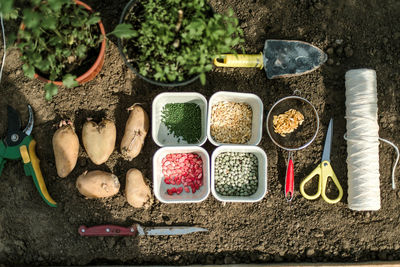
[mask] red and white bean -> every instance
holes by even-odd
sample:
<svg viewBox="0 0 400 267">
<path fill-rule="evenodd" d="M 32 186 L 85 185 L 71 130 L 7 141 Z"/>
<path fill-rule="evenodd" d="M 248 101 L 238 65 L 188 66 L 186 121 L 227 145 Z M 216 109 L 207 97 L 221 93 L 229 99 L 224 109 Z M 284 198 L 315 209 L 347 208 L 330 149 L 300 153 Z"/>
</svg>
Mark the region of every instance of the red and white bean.
<svg viewBox="0 0 400 267">
<path fill-rule="evenodd" d="M 191 191 L 194 194 L 203 184 L 203 169 L 202 167 L 203 163 L 201 158 L 199 155 L 192 153 L 178 153 L 174 154 L 169 154 L 161 160 L 162 166 L 162 172 L 164 176 L 164 183 L 168 185 L 176 185 L 167 190 L 168 195 L 180 194 L 184 191 L 188 193 Z"/>
</svg>

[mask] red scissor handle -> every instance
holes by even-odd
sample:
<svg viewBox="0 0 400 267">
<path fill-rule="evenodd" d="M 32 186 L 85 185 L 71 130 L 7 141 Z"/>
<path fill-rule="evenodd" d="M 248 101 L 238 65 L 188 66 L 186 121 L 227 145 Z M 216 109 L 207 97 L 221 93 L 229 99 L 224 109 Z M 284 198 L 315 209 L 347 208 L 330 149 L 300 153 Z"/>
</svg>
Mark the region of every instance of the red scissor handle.
<svg viewBox="0 0 400 267">
<path fill-rule="evenodd" d="M 285 198 L 289 201 L 291 201 L 293 199 L 294 191 L 294 166 L 291 154 L 291 152 L 289 152 L 289 158 L 286 175 L 285 184 Z"/>
</svg>

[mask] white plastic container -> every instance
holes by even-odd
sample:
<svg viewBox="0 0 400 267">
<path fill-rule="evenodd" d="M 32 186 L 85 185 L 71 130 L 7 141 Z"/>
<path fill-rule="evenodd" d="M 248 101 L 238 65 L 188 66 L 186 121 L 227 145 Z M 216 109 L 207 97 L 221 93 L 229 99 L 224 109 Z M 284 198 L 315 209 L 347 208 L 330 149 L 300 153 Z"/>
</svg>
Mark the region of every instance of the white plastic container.
<svg viewBox="0 0 400 267">
<path fill-rule="evenodd" d="M 210 180 L 209 175 L 210 171 L 209 166 L 209 156 L 206 150 L 200 147 L 194 146 L 167 146 L 161 148 L 154 154 L 153 161 L 153 190 L 155 195 L 158 200 L 164 203 L 195 203 L 200 202 L 206 199 L 210 192 Z M 167 189 L 172 187 L 172 185 L 168 185 L 164 183 L 164 176 L 162 173 L 162 160 L 166 155 L 175 153 L 194 153 L 198 154 L 201 158 L 203 163 L 203 184 L 194 194 L 191 192 L 188 193 L 184 191 L 178 195 L 177 194 L 169 195 L 167 193 Z"/>
<path fill-rule="evenodd" d="M 267 157 L 265 152 L 260 148 L 256 146 L 240 145 L 224 145 L 216 148 L 212 154 L 211 161 L 211 191 L 214 197 L 218 200 L 224 202 L 254 202 L 261 201 L 264 197 L 267 191 Z M 215 160 L 218 155 L 225 152 L 240 152 L 253 153 L 257 157 L 258 161 L 258 188 L 256 192 L 252 195 L 248 196 L 225 196 L 220 194 L 216 192 L 215 185 Z"/>
<path fill-rule="evenodd" d="M 202 95 L 198 93 L 190 92 L 181 92 L 177 93 L 173 92 L 171 93 L 162 93 L 156 96 L 153 101 L 152 106 L 152 137 L 155 143 L 159 146 L 173 146 L 190 145 L 194 145 L 201 146 L 206 142 L 207 138 L 206 130 L 207 124 L 207 102 L 206 98 Z M 189 144 L 185 141 L 181 139 L 179 143 L 177 137 L 174 137 L 172 133 L 168 135 L 168 129 L 165 124 L 161 122 L 161 116 L 163 107 L 169 103 L 194 103 L 198 104 L 201 110 L 201 136 L 199 142 Z"/>
<path fill-rule="evenodd" d="M 262 136 L 263 116 L 263 104 L 261 100 L 257 95 L 249 93 L 240 93 L 234 92 L 222 91 L 216 93 L 212 95 L 209 101 L 208 112 L 207 121 L 208 119 L 207 130 L 207 135 L 210 142 L 216 146 L 220 146 L 226 143 L 220 143 L 213 139 L 210 128 L 211 128 L 211 114 L 212 106 L 216 104 L 221 101 L 235 102 L 240 103 L 246 103 L 250 105 L 252 109 L 252 134 L 250 140 L 244 145 L 258 145 L 261 140 Z"/>
</svg>

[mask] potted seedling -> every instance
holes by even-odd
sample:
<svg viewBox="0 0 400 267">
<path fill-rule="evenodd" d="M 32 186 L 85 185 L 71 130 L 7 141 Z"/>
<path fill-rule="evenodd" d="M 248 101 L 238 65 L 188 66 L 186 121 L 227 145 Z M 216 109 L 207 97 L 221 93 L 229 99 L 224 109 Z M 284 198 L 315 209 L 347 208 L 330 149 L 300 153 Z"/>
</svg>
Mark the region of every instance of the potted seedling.
<svg viewBox="0 0 400 267">
<path fill-rule="evenodd" d="M 203 85 L 206 79 L 205 73 L 212 69 L 212 59 L 217 55 L 224 53 L 234 53 L 233 47 L 242 42 L 242 31 L 238 25 L 238 19 L 233 17 L 233 11 L 229 10 L 228 15 L 215 14 L 205 0 L 178 1 L 174 0 L 131 0 L 124 9 L 119 24 L 112 33 L 118 38 L 118 44 L 120 52 L 126 64 L 140 77 L 151 83 L 163 86 L 174 86 L 185 85 L 199 78 Z"/>
<path fill-rule="evenodd" d="M 17 46 L 21 52 L 21 58 L 24 63 L 22 67 L 26 76 L 44 81 L 47 84 L 44 86 L 46 99 L 51 100 L 52 96 L 56 95 L 58 91 L 57 85 L 63 85 L 70 88 L 93 79 L 100 71 L 104 62 L 104 57 L 106 44 L 104 28 L 100 20 L 99 13 L 92 12 L 90 7 L 81 1 L 75 0 L 32 0 L 22 11 L 22 23 L 18 33 L 18 41 Z"/>
</svg>

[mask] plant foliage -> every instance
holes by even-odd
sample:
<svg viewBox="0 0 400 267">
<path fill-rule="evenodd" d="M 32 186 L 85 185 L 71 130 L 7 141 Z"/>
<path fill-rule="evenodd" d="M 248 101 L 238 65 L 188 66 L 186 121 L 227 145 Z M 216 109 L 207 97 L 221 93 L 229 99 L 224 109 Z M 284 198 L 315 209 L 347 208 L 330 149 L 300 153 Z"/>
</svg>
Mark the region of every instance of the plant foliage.
<svg viewBox="0 0 400 267">
<path fill-rule="evenodd" d="M 79 85 L 76 81 L 76 75 L 69 74 L 82 64 L 86 58 L 89 49 L 98 47 L 100 42 L 100 36 L 99 31 L 96 25 L 100 19 L 99 14 L 90 12 L 83 7 L 70 0 L 33 0 L 29 1 L 31 5 L 22 10 L 24 29 L 20 29 L 18 33 L 19 41 L 17 45 L 22 53 L 23 69 L 26 76 L 33 78 L 36 71 L 45 76 L 51 81 L 62 80 L 64 85 L 68 87 L 73 87 Z M 58 91 L 56 86 L 52 83 L 45 86 L 46 94 L 46 99 L 50 100 Z"/>
<path fill-rule="evenodd" d="M 1 0 L 0 3 L 0 12 L 3 16 L 7 16 L 8 14 L 12 12 L 13 8 L 13 0 Z"/>
<path fill-rule="evenodd" d="M 229 10 L 228 15 L 214 14 L 205 0 L 140 0 L 132 6 L 125 19 L 125 23 L 118 25 L 112 33 L 119 38 L 123 39 L 123 44 L 129 61 L 134 63 L 140 74 L 157 81 L 166 82 L 183 81 L 200 73 L 201 84 L 205 84 L 205 73 L 212 69 L 212 59 L 222 53 L 233 53 L 232 48 L 242 42 L 242 31 L 239 26 L 238 19 L 233 16 L 233 11 Z"/>
</svg>

